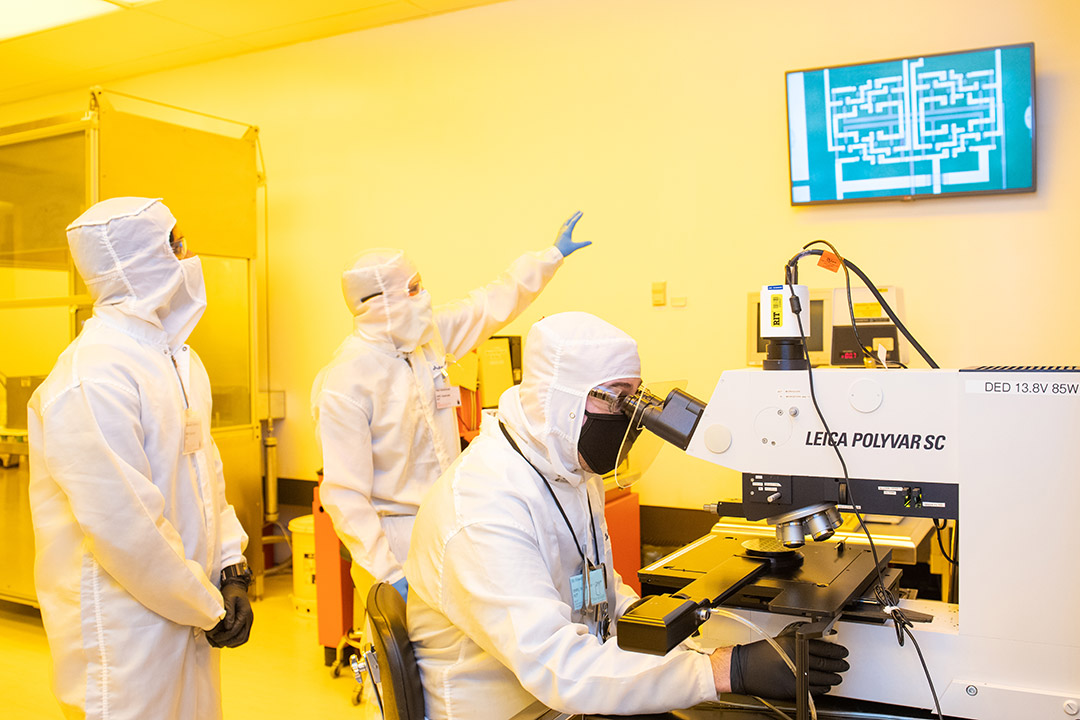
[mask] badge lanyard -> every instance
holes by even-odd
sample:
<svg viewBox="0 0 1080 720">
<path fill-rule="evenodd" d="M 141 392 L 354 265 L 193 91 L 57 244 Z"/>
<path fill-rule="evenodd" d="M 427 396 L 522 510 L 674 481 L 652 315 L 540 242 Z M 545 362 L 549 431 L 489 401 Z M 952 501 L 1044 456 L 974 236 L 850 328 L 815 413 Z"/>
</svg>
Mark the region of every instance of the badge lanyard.
<svg viewBox="0 0 1080 720">
<path fill-rule="evenodd" d="M 585 551 L 585 546 L 579 543 L 574 529 L 548 480 L 522 452 L 501 421 L 499 423 L 501 431 L 515 451 L 526 461 L 543 481 L 573 538 L 583 562 L 583 573 L 570 577 L 573 610 L 589 610 L 597 623 L 597 629 L 603 641 L 607 639 L 609 622 L 607 611 L 606 578 L 605 564 L 601 563 L 594 517 L 591 504 L 591 495 L 586 491 L 594 549 L 598 564 L 593 566 Z"/>
<path fill-rule="evenodd" d="M 201 422 L 197 412 L 191 408 L 175 357 L 170 356 L 183 395 L 184 405 L 184 415 L 183 454 L 187 455 L 197 452 L 202 446 Z"/>
</svg>

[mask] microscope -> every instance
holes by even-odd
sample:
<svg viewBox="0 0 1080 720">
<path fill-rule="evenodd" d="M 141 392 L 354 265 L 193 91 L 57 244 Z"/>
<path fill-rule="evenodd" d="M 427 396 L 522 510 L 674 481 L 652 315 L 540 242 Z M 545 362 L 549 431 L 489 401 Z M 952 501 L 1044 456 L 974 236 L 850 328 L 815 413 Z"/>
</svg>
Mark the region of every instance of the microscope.
<svg viewBox="0 0 1080 720">
<path fill-rule="evenodd" d="M 1080 531 L 1080 368 L 1073 366 L 1023 366 L 940 369 L 908 335 L 931 369 L 811 368 L 803 348 L 808 321 L 806 288 L 795 283 L 789 266 L 785 283 L 762 288 L 762 331 L 770 340 L 764 369 L 723 371 L 707 404 L 679 390 L 661 400 L 644 389 L 623 403 L 634 428 L 648 430 L 693 456 L 741 472 L 741 500 L 707 505 L 721 516 L 763 520 L 775 528 L 775 539 L 713 533 L 663 559 L 663 573 L 644 582 L 656 592 L 617 621 L 617 638 L 623 649 L 662 655 L 692 635 L 701 634 L 713 644 L 731 644 L 748 639 L 737 624 L 714 617 L 717 607 L 737 614 L 771 633 L 801 618 L 795 661 L 799 718 L 806 715 L 808 640 L 832 633 L 851 650 L 851 667 L 831 695 L 927 709 L 970 720 L 1069 719 L 1080 717 Z M 835 539 L 842 512 L 877 515 L 955 520 L 962 529 L 957 548 L 959 602 L 900 598 L 900 570 L 889 566 L 890 552 Z"/>
</svg>

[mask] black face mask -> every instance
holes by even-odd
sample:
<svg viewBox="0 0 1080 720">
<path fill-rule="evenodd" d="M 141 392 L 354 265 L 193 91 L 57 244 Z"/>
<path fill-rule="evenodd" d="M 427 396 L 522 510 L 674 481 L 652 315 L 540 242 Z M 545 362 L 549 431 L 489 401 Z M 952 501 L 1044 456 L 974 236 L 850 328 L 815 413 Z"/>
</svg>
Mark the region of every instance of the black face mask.
<svg viewBox="0 0 1080 720">
<path fill-rule="evenodd" d="M 603 475 L 614 470 L 622 458 L 620 451 L 626 431 L 630 424 L 630 418 L 623 414 L 593 413 L 586 410 L 578 442 L 578 451 L 590 468 L 598 474 Z M 627 451 L 636 437 L 636 433 L 632 433 L 626 442 Z"/>
</svg>

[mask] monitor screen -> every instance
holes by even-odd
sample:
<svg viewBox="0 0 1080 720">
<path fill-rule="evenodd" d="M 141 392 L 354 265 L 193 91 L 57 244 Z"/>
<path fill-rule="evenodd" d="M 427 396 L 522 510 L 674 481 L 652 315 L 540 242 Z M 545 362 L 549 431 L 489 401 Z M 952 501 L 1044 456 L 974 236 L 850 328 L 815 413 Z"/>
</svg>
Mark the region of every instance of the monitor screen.
<svg viewBox="0 0 1080 720">
<path fill-rule="evenodd" d="M 1034 45 L 1029 43 L 834 67 L 787 72 L 791 205 L 882 199 L 908 199 L 966 194 L 1030 192 L 1035 190 L 1035 118 Z"/>
</svg>

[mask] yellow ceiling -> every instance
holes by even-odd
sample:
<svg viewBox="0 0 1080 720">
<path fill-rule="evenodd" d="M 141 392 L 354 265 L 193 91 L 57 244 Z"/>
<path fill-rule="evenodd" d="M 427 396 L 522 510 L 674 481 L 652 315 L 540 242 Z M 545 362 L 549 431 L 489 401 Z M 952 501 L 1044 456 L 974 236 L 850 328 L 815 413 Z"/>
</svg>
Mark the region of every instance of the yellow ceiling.
<svg viewBox="0 0 1080 720">
<path fill-rule="evenodd" d="M 156 1 L 0 42 L 0 105 L 53 93 L 103 84 L 116 79 L 349 32 L 506 0 L 156 0 Z"/>
</svg>

